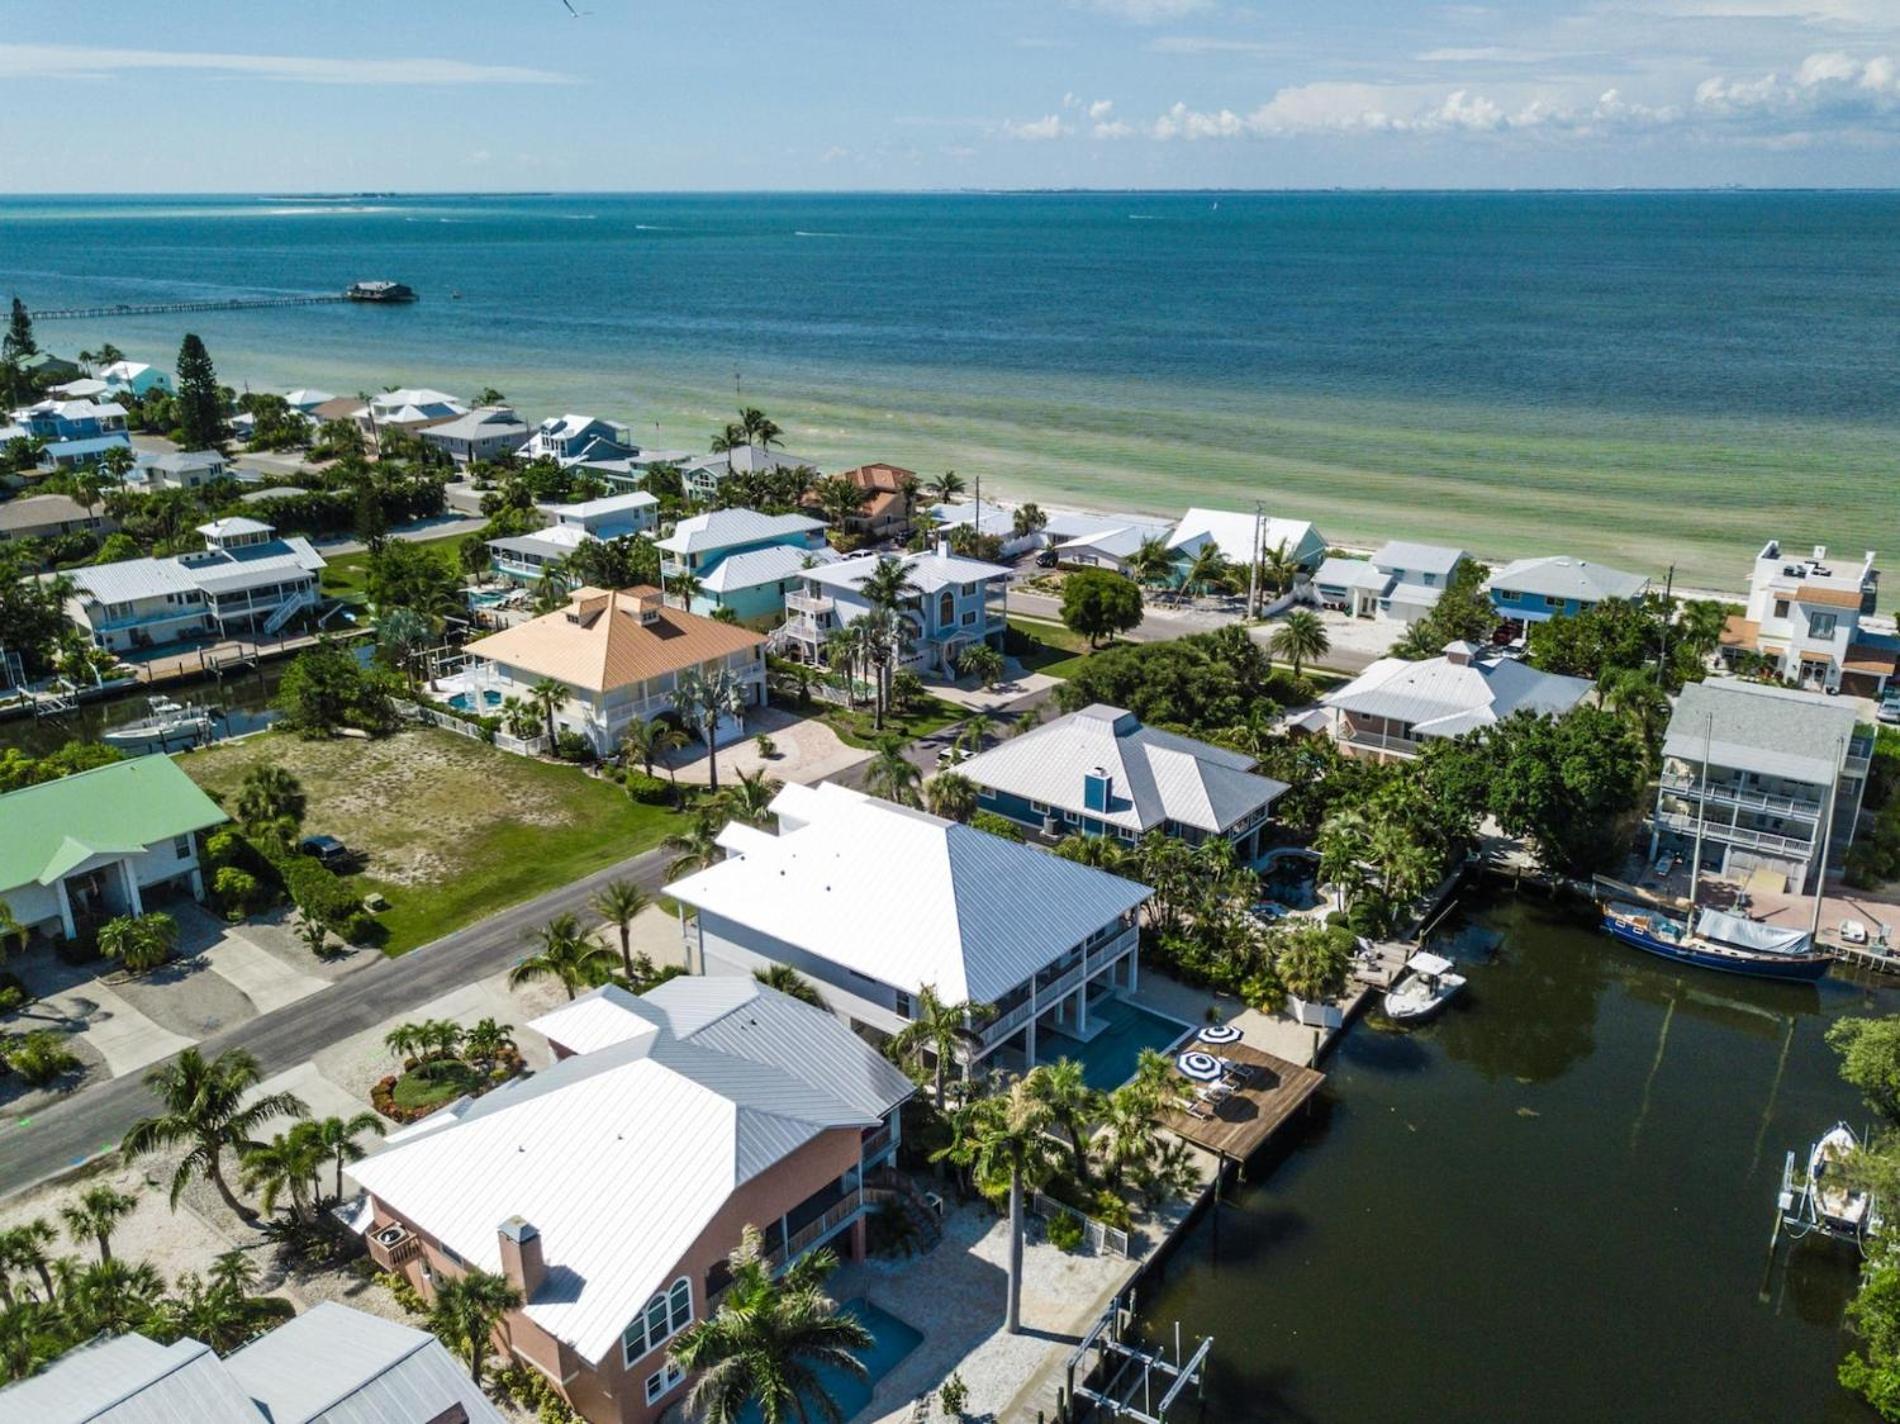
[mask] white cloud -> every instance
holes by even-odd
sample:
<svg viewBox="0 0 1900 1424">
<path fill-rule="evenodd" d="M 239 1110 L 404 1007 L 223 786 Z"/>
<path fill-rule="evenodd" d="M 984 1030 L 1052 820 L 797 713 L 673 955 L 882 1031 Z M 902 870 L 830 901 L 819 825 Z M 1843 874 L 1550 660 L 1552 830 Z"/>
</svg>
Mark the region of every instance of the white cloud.
<svg viewBox="0 0 1900 1424">
<path fill-rule="evenodd" d="M 1048 141 L 1060 138 L 1070 131 L 1058 114 L 1052 113 L 1039 119 L 1027 121 L 1005 121 L 1004 132 L 1011 138 L 1026 141 Z"/>
<path fill-rule="evenodd" d="M 1137 24 L 1150 25 L 1176 20 L 1212 9 L 1214 0 L 1070 0 L 1076 6 Z"/>
<path fill-rule="evenodd" d="M 241 75 L 285 81 L 345 85 L 565 85 L 579 82 L 571 76 L 547 70 L 422 57 L 344 59 L 203 52 L 120 49 L 62 45 L 0 44 L 0 78 L 100 79 L 141 71 L 184 71 Z"/>
<path fill-rule="evenodd" d="M 1264 55 L 1286 54 L 1290 47 L 1280 43 L 1206 36 L 1176 35 L 1158 37 L 1150 42 L 1148 48 L 1157 53 L 1180 55 L 1201 55 L 1227 53 Z"/>
<path fill-rule="evenodd" d="M 846 159 L 851 156 L 851 152 L 848 148 L 837 145 L 831 145 L 820 156 L 820 163 L 829 164 Z"/>
<path fill-rule="evenodd" d="M 1466 48 L 1443 48 L 1426 51 L 1414 57 L 1422 63 L 1463 63 L 1530 64 L 1543 63 L 1557 57 L 1547 52 L 1492 45 Z"/>
<path fill-rule="evenodd" d="M 1087 113 L 1091 121 L 1100 122 L 1107 120 L 1113 107 L 1113 101 L 1107 100 L 1098 100 L 1093 102 L 1088 106 Z"/>
<path fill-rule="evenodd" d="M 1851 128 L 1900 126 L 1900 85 L 1892 57 L 1878 56 L 1863 61 L 1839 52 L 1810 54 L 1791 75 L 1770 74 L 1751 79 L 1708 78 L 1695 90 L 1695 109 L 1701 117 L 1752 124 L 1773 123 Z"/>
</svg>

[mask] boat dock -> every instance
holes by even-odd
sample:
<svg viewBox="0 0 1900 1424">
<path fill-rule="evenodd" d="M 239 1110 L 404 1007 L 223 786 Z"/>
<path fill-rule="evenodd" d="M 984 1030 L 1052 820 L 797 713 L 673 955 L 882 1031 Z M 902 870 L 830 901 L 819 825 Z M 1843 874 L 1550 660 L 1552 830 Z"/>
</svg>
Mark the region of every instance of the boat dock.
<svg viewBox="0 0 1900 1424">
<path fill-rule="evenodd" d="M 351 299 L 342 293 L 332 293 L 195 301 L 121 304 L 36 310 L 30 313 L 34 322 L 74 319 L 101 319 L 126 316 L 259 309 L 345 303 Z"/>
<path fill-rule="evenodd" d="M 1184 1110 L 1170 1110 L 1160 1114 L 1159 1123 L 1172 1133 L 1226 1161 L 1245 1163 L 1309 1100 L 1325 1080 L 1325 1074 L 1239 1042 L 1221 1047 L 1221 1055 L 1254 1069 L 1251 1082 L 1197 1116 Z"/>
</svg>

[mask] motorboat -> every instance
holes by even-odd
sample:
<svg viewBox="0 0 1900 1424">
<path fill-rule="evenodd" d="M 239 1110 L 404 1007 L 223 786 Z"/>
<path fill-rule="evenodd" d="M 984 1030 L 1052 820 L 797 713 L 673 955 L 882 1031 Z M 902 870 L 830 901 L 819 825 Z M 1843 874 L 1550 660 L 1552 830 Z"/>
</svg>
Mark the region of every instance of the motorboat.
<svg viewBox="0 0 1900 1424">
<path fill-rule="evenodd" d="M 193 705 L 180 704 L 164 696 L 155 696 L 148 699 L 148 716 L 104 730 L 100 737 L 101 741 L 114 746 L 141 746 L 153 743 L 162 745 L 195 742 L 207 739 L 213 731 L 213 711 Z"/>
<path fill-rule="evenodd" d="M 1693 924 L 1658 910 L 1623 902 L 1612 902 L 1604 907 L 1602 924 L 1606 931 L 1621 942 L 1660 957 L 1693 966 L 1751 977 L 1812 982 L 1826 976 L 1833 956 L 1817 948 L 1807 931 L 1770 925 L 1746 917 L 1712 909 L 1697 911 Z"/>
<path fill-rule="evenodd" d="M 1844 1123 L 1839 1123 L 1813 1144 L 1808 1161 L 1809 1188 L 1815 1215 L 1820 1223 L 1831 1232 L 1859 1237 L 1869 1229 L 1873 1219 L 1873 1198 L 1870 1192 L 1852 1186 L 1845 1175 L 1844 1164 L 1859 1147 L 1857 1135 Z"/>
<path fill-rule="evenodd" d="M 1397 1022 L 1420 1022 L 1436 1014 L 1466 986 L 1466 978 L 1454 972 L 1453 962 L 1429 951 L 1419 951 L 1406 960 L 1407 975 L 1384 996 L 1383 1007 L 1386 1017 Z"/>
</svg>

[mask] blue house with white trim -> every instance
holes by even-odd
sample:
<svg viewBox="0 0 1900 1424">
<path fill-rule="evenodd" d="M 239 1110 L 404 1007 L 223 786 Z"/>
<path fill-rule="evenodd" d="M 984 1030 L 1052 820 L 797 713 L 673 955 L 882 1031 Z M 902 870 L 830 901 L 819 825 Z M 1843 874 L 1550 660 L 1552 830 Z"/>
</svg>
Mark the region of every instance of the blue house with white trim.
<svg viewBox="0 0 1900 1424">
<path fill-rule="evenodd" d="M 1565 556 L 1549 556 L 1517 560 L 1494 572 L 1487 587 L 1493 606 L 1502 618 L 1521 624 L 1546 621 L 1558 616 L 1573 617 L 1610 600 L 1639 598 L 1650 588 L 1650 580 L 1644 576 Z"/>
<path fill-rule="evenodd" d="M 708 617 L 724 606 L 743 623 L 776 623 L 784 614 L 786 594 L 799 590 L 805 569 L 834 559 L 826 542 L 824 521 L 798 514 L 767 515 L 743 507 L 716 511 L 680 520 L 670 535 L 655 542 L 662 555 L 662 581 L 690 575 L 699 582 L 688 611 Z"/>
</svg>

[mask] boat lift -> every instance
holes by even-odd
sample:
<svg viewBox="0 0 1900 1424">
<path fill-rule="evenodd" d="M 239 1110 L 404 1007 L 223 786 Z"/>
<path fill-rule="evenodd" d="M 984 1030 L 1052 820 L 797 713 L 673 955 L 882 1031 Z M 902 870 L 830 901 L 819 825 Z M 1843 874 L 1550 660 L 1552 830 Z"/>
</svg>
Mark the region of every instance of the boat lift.
<svg viewBox="0 0 1900 1424">
<path fill-rule="evenodd" d="M 1864 1251 L 1867 1238 L 1880 1222 L 1878 1202 L 1870 1199 L 1866 1214 L 1855 1227 L 1831 1219 L 1821 1209 L 1818 1199 L 1818 1181 L 1800 1163 L 1797 1152 L 1791 1149 L 1786 1155 L 1777 1204 L 1777 1219 L 1769 1248 L 1771 1258 L 1783 1232 L 1794 1242 L 1814 1234 L 1849 1243 Z"/>
<path fill-rule="evenodd" d="M 1184 1356 L 1178 1320 L 1175 1324 L 1172 1358 L 1166 1348 L 1151 1351 L 1124 1338 L 1124 1332 L 1134 1316 L 1116 1298 L 1070 1357 L 1067 1366 L 1069 1408 L 1066 1417 L 1073 1424 L 1093 1419 L 1099 1410 L 1108 1420 L 1132 1420 L 1136 1424 L 1166 1424 L 1170 1409 L 1191 1385 L 1197 1401 L 1202 1398 L 1206 1362 L 1214 1344 L 1211 1336 L 1202 1339 L 1190 1358 Z"/>
</svg>

